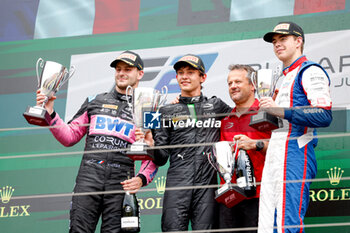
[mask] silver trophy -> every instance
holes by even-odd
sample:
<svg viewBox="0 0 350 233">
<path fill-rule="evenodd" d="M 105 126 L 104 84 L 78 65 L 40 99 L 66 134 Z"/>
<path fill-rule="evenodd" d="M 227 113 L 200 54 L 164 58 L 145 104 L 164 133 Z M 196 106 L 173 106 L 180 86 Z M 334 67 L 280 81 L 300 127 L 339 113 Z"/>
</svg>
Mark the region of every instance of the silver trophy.
<svg viewBox="0 0 350 233">
<path fill-rule="evenodd" d="M 277 83 L 279 78 L 281 74 L 281 68 L 279 65 L 274 72 L 272 69 L 261 69 L 256 72 L 252 74 L 251 79 L 254 86 L 256 90 L 258 98 L 265 97 L 272 97 L 275 92 Z M 257 112 L 257 114 L 252 116 L 251 119 L 250 126 L 260 131 L 270 131 L 281 127 L 282 122 L 279 118 L 266 112 L 262 110 Z"/>
<path fill-rule="evenodd" d="M 137 128 L 139 128 L 145 133 L 152 128 L 157 128 L 161 126 L 159 125 L 157 126 L 153 124 L 159 123 L 160 125 L 160 121 L 154 122 L 155 119 L 152 118 L 150 122 L 146 125 L 145 120 L 145 114 L 153 114 L 153 116 L 157 116 L 160 107 L 165 103 L 168 92 L 168 88 L 165 86 L 162 87 L 161 91 L 151 88 L 147 87 L 141 87 L 133 88 L 129 85 L 126 91 L 126 95 L 131 95 L 131 101 L 127 98 L 129 106 L 131 107 L 133 115 L 133 120 Z M 131 159 L 136 160 L 154 160 L 153 150 L 149 150 L 148 145 L 144 142 L 144 138 L 140 140 L 135 142 L 130 146 L 130 150 L 126 153 Z"/>
<path fill-rule="evenodd" d="M 231 182 L 232 176 L 234 172 L 235 166 L 235 159 L 237 152 L 237 148 L 233 154 L 232 149 L 230 142 L 224 141 L 214 143 L 213 148 L 213 153 L 208 153 L 208 159 L 210 163 L 224 180 L 225 180 L 225 184 L 221 186 L 218 190 L 215 191 L 215 199 L 220 203 L 224 204 L 230 208 L 237 204 L 246 198 L 245 194 L 243 189 L 237 186 L 233 186 Z"/>
<path fill-rule="evenodd" d="M 71 66 L 69 72 L 67 68 L 60 64 L 52 61 L 45 61 L 41 58 L 38 58 L 36 65 L 36 72 L 38 83 L 38 88 L 40 88 L 41 93 L 45 94 L 45 100 L 41 106 L 33 106 L 35 107 L 28 106 L 26 110 L 23 114 L 27 121 L 31 124 L 42 126 L 48 126 L 51 119 L 50 115 L 44 107 L 48 100 L 58 91 L 61 86 L 71 78 L 75 71 L 75 67 Z M 39 74 L 39 69 L 42 69 L 40 75 Z"/>
</svg>

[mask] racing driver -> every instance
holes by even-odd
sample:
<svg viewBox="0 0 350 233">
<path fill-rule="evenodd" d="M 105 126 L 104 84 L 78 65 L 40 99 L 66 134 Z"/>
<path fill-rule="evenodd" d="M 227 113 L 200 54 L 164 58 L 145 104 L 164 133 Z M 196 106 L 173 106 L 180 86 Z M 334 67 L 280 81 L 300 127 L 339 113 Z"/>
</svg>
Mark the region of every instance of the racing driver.
<svg viewBox="0 0 350 233">
<path fill-rule="evenodd" d="M 304 232 L 303 221 L 309 202 L 309 190 L 311 182 L 306 180 L 315 179 L 317 167 L 314 149 L 317 144 L 316 132 L 315 127 L 328 127 L 332 120 L 330 89 L 330 80 L 327 73 L 319 64 L 309 61 L 302 55 L 305 39 L 303 30 L 300 26 L 292 22 L 281 22 L 270 32 L 264 35 L 264 40 L 272 44 L 275 54 L 279 60 L 283 62 L 283 80 L 275 101 L 267 96 L 260 99 L 260 107 L 273 114 L 283 119 L 283 128 L 274 131 L 268 146 L 262 180 L 259 207 L 259 233 L 272 233 L 275 221 L 279 233 L 286 232 Z"/>
<path fill-rule="evenodd" d="M 201 92 L 202 84 L 206 79 L 206 74 L 204 64 L 200 57 L 192 54 L 188 54 L 179 59 L 174 65 L 176 72 L 176 78 L 181 90 L 181 94 L 179 99 L 179 103 L 165 106 L 160 110 L 162 117 L 162 124 L 160 128 L 155 130 L 153 135 L 155 146 L 173 145 L 172 149 L 163 149 L 155 151 L 155 158 L 154 162 L 158 165 L 164 165 L 170 157 L 170 163 L 167 174 L 166 187 L 179 188 L 175 190 L 166 190 L 164 196 L 162 219 L 162 231 L 187 231 L 190 221 L 192 230 L 201 230 L 212 229 L 216 227 L 218 214 L 218 207 L 214 197 L 216 189 L 212 188 L 186 189 L 185 186 L 203 186 L 213 184 L 217 184 L 216 170 L 209 164 L 206 153 L 211 152 L 211 146 L 202 146 L 180 147 L 175 145 L 208 143 L 220 141 L 220 120 L 224 117 L 225 113 L 229 113 L 232 109 L 217 97 L 207 98 Z"/>
<path fill-rule="evenodd" d="M 52 118 L 50 125 L 58 127 L 49 129 L 58 141 L 65 146 L 72 146 L 78 142 L 86 135 L 85 151 L 76 180 L 74 193 L 108 191 L 124 189 L 135 193 L 141 186 L 146 185 L 152 180 L 157 171 L 157 167 L 150 161 L 142 161 L 140 171 L 136 177 L 127 180 L 128 175 L 134 175 L 134 162 L 126 156 L 124 151 L 115 152 L 119 149 L 125 149 L 131 143 L 135 141 L 135 126 L 132 122 L 132 114 L 127 104 L 126 89 L 129 85 L 135 88 L 143 76 L 143 62 L 139 55 L 131 51 L 124 51 L 109 65 L 115 69 L 115 78 L 116 86 L 112 91 L 87 98 L 75 116 L 66 124 L 53 109 L 55 96 L 50 99 L 45 106 Z M 101 215 L 102 217 L 101 232 L 121 232 L 121 212 L 124 193 L 116 194 L 82 195 L 73 195 L 70 216 L 70 232 L 93 233 Z M 37 105 L 41 105 L 46 97 L 38 91 L 37 96 Z"/>
</svg>

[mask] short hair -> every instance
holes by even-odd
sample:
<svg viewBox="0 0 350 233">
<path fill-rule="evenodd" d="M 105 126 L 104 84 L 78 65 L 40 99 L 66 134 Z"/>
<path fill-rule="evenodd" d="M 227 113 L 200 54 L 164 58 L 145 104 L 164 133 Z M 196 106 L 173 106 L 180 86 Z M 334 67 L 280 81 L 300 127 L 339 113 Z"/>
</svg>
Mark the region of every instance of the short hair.
<svg viewBox="0 0 350 233">
<path fill-rule="evenodd" d="M 203 76 L 206 74 L 204 73 L 199 69 L 196 68 L 189 64 L 183 64 L 179 66 L 178 67 L 175 71 L 176 73 L 176 75 L 179 69 L 188 67 L 194 70 L 198 70 L 199 71 L 199 75 L 202 76 Z"/>
<path fill-rule="evenodd" d="M 301 49 L 301 53 L 303 54 L 304 47 L 304 43 L 305 43 L 303 39 L 302 42 L 300 49 Z M 299 37 L 298 36 L 292 35 L 293 36 L 295 40 Z M 303 38 L 303 37 L 302 36 L 302 38 Z"/>
<path fill-rule="evenodd" d="M 247 73 L 246 78 L 248 78 L 250 84 L 252 84 L 252 82 L 251 78 L 252 74 L 256 72 L 251 66 L 242 64 L 230 64 L 228 68 L 230 71 L 237 70 L 245 70 Z"/>
</svg>

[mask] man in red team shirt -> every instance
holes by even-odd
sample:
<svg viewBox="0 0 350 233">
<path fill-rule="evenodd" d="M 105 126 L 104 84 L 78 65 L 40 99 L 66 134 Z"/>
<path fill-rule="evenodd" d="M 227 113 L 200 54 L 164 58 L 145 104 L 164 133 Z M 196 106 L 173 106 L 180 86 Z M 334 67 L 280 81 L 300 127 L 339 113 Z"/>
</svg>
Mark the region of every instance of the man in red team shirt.
<svg viewBox="0 0 350 233">
<path fill-rule="evenodd" d="M 261 181 L 262 174 L 268 142 L 271 135 L 271 131 L 265 132 L 261 132 L 249 126 L 251 116 L 257 114 L 257 110 L 259 109 L 259 100 L 255 98 L 255 88 L 250 78 L 251 74 L 255 72 L 253 68 L 247 65 L 230 65 L 229 68 L 230 71 L 227 79 L 230 97 L 236 105 L 231 114 L 222 120 L 221 129 L 221 141 L 234 141 L 238 142 L 238 149 L 242 149 L 246 150 L 253 164 L 256 183 Z M 220 229 L 231 228 L 256 227 L 258 226 L 258 212 L 260 185 L 257 185 L 257 195 L 255 196 L 244 200 L 231 208 L 226 207 L 224 204 L 220 204 L 220 220 L 219 225 Z M 236 178 L 234 174 L 231 182 L 236 183 Z M 257 231 L 243 231 L 248 233 Z"/>
</svg>

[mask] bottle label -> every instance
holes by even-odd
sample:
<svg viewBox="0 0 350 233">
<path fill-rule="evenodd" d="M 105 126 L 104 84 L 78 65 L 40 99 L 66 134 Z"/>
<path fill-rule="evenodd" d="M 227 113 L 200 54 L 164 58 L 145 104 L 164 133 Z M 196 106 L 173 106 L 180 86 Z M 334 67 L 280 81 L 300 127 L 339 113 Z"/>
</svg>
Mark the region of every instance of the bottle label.
<svg viewBox="0 0 350 233">
<path fill-rule="evenodd" d="M 121 228 L 125 228 L 138 227 L 139 225 L 139 221 L 138 217 L 122 217 L 121 220 Z"/>
<path fill-rule="evenodd" d="M 139 152 L 144 151 L 144 145 L 143 144 L 139 145 L 141 144 L 132 144 L 130 148 L 130 151 L 135 152 Z"/>
<path fill-rule="evenodd" d="M 247 186 L 246 180 L 244 176 L 243 177 L 237 178 L 237 185 L 241 188 L 243 188 Z"/>
</svg>

